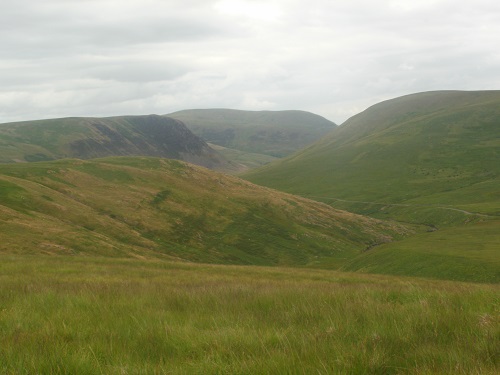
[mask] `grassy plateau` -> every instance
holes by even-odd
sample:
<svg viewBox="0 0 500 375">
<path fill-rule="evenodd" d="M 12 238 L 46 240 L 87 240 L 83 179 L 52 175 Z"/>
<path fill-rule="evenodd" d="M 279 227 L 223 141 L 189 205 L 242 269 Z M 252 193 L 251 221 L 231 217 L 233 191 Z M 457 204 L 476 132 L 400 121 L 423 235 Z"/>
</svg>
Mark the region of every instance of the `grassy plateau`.
<svg viewBox="0 0 500 375">
<path fill-rule="evenodd" d="M 446 374 L 498 374 L 500 370 L 500 306 L 498 285 L 477 284 L 357 274 L 322 270 L 208 265 L 163 261 L 84 256 L 3 255 L 0 264 L 0 373 L 8 375 L 31 374 Z"/>
</svg>

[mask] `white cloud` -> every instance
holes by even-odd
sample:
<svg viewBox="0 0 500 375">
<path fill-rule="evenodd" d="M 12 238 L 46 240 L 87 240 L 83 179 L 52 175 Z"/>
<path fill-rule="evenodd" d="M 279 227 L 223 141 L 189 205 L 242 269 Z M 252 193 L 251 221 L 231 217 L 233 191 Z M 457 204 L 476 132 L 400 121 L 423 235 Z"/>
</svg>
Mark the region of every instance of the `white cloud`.
<svg viewBox="0 0 500 375">
<path fill-rule="evenodd" d="M 222 0 L 215 3 L 214 9 L 224 15 L 246 18 L 247 19 L 261 21 L 276 21 L 283 14 L 279 6 L 268 1 L 261 1 L 235 0 Z"/>
<path fill-rule="evenodd" d="M 300 109 L 313 111 L 338 123 L 381 100 L 414 92 L 442 89 L 500 89 L 500 56 L 497 50 L 500 33 L 500 3 L 490 0 L 459 2 L 448 0 L 383 0 L 376 2 L 365 0 L 311 0 L 306 3 L 298 0 L 165 0 L 75 0 L 3 0 L 0 20 L 0 122 L 59 116 L 94 116 L 127 114 L 165 113 L 186 108 L 225 107 L 247 109 Z"/>
</svg>

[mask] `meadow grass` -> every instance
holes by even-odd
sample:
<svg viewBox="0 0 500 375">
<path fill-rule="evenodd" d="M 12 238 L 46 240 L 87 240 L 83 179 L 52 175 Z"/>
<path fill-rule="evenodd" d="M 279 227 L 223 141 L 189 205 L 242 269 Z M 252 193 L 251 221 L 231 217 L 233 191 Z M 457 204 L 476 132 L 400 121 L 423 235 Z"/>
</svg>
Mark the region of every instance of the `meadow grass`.
<svg viewBox="0 0 500 375">
<path fill-rule="evenodd" d="M 429 374 L 495 374 L 500 372 L 500 353 L 499 286 L 345 273 L 321 270 L 208 265 L 146 260 L 59 256 L 26 256 L 2 255 L 0 265 L 0 373 L 5 374 Z"/>
</svg>

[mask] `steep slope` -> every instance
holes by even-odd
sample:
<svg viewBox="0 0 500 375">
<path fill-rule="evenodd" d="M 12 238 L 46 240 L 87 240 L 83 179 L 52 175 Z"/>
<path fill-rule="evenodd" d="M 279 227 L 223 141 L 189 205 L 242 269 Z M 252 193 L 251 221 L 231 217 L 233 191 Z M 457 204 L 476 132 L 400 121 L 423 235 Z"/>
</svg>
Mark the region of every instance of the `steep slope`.
<svg viewBox="0 0 500 375">
<path fill-rule="evenodd" d="M 154 156 L 172 158 L 187 161 L 210 168 L 224 170 L 231 169 L 230 163 L 198 137 L 191 133 L 181 121 L 162 116 L 150 115 L 148 116 L 127 116 L 107 118 L 71 118 L 0 124 L 0 162 L 12 162 L 50 160 L 70 157 L 86 159 L 110 156 Z"/>
<path fill-rule="evenodd" d="M 428 228 L 427 232 L 387 245 L 377 246 L 348 262 L 344 269 L 348 270 L 473 281 L 500 282 L 500 250 L 499 244 L 500 221 L 500 91 L 470 92 L 445 91 L 415 94 L 380 103 L 353 117 L 314 145 L 292 156 L 245 175 L 250 181 L 319 200 L 338 208 L 375 217 L 422 224 Z"/>
<path fill-rule="evenodd" d="M 153 158 L 122 158 L 87 160 L 61 160 L 53 162 L 8 164 L 0 165 L 0 251 L 4 253 L 76 253 L 123 256 L 167 257 L 192 261 L 239 264 L 284 265 L 302 265 L 324 267 L 338 267 L 371 245 L 386 242 L 408 233 L 408 229 L 402 226 L 363 217 L 334 209 L 327 205 L 257 186 L 240 179 L 231 177 L 178 161 Z"/>
<path fill-rule="evenodd" d="M 412 220 L 409 210 L 428 211 L 429 206 L 443 207 L 433 211 L 432 215 L 443 216 L 450 214 L 465 217 L 463 212 L 446 210 L 451 207 L 468 211 L 479 211 L 486 214 L 500 213 L 500 194 L 498 190 L 500 173 L 500 91 L 478 92 L 444 92 L 415 94 L 380 103 L 353 117 L 314 145 L 288 158 L 274 163 L 245 175 L 250 181 L 290 192 L 335 202 L 340 206 L 360 212 L 373 213 L 402 212 L 402 217 Z M 441 217 L 434 224 L 454 220 Z"/>
<path fill-rule="evenodd" d="M 189 129 L 208 142 L 231 149 L 252 153 L 262 154 L 274 157 L 282 157 L 290 154 L 318 140 L 336 127 L 334 123 L 322 117 L 309 112 L 292 110 L 286 111 L 249 111 L 225 109 L 195 109 L 176 112 L 167 115 L 185 122 Z"/>
</svg>

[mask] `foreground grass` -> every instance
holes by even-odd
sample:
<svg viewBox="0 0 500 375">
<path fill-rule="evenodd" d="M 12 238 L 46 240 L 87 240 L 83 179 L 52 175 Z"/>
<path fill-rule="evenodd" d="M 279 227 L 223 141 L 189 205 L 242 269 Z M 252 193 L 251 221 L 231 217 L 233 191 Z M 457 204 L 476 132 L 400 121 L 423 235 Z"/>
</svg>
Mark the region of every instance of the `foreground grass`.
<svg viewBox="0 0 500 375">
<path fill-rule="evenodd" d="M 279 373 L 350 374 L 360 373 L 379 374 L 494 374 L 500 372 L 499 288 L 495 285 L 482 285 L 342 273 L 320 270 L 197 265 L 165 262 L 76 257 L 4 256 L 0 263 L 0 374 L 237 374 Z"/>
</svg>

